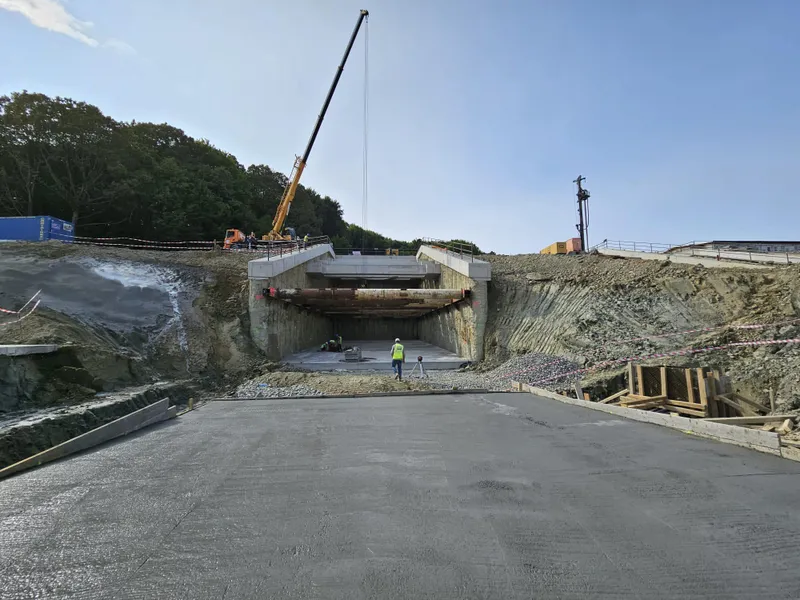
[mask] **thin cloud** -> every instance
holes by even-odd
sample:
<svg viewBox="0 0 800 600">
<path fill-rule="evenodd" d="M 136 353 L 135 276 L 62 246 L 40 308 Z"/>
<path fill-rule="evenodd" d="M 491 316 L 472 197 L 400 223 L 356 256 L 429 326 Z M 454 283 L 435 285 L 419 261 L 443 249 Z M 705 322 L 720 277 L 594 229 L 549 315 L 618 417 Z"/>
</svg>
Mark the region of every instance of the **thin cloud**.
<svg viewBox="0 0 800 600">
<path fill-rule="evenodd" d="M 109 38 L 102 46 L 110 48 L 122 54 L 128 55 L 132 55 L 136 54 L 136 50 L 131 45 L 126 42 L 113 38 Z"/>
<path fill-rule="evenodd" d="M 92 47 L 99 47 L 99 42 L 85 32 L 92 27 L 92 23 L 79 20 L 69 13 L 59 0 L 0 0 L 0 8 L 22 14 L 35 26 L 68 36 Z"/>
</svg>

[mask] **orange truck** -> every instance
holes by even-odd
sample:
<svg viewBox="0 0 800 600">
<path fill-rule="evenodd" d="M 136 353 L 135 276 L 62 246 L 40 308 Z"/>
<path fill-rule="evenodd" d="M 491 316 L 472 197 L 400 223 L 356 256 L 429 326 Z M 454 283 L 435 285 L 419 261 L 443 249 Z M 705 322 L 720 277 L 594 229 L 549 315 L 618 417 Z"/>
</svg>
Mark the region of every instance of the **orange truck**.
<svg viewBox="0 0 800 600">
<path fill-rule="evenodd" d="M 227 229 L 223 245 L 224 249 L 236 249 L 246 247 L 246 235 L 241 231 L 237 229 Z"/>
</svg>

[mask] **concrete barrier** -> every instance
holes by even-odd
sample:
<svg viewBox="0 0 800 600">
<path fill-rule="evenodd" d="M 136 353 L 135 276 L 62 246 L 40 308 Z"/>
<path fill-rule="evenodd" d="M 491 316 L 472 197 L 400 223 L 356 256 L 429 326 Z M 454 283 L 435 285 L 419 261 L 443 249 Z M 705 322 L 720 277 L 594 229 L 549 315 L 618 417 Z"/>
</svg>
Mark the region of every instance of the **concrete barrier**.
<svg viewBox="0 0 800 600">
<path fill-rule="evenodd" d="M 38 354 L 49 354 L 58 351 L 59 346 L 54 344 L 41 344 L 39 345 L 0 345 L 0 356 L 20 356 Z"/>
<path fill-rule="evenodd" d="M 0 470 L 0 479 L 20 472 L 70 455 L 90 448 L 111 440 L 134 432 L 143 428 L 163 421 L 176 416 L 176 407 L 169 408 L 169 399 L 163 399 L 143 408 L 37 454 Z"/>
<path fill-rule="evenodd" d="M 565 403 L 607 413 L 642 422 L 664 426 L 687 433 L 753 449 L 758 451 L 780 456 L 782 455 L 779 435 L 775 433 L 750 429 L 742 427 L 709 422 L 699 419 L 693 419 L 641 410 L 574 399 L 547 390 L 516 382 L 512 382 L 513 389 L 528 392 L 537 396 L 553 399 Z"/>
</svg>

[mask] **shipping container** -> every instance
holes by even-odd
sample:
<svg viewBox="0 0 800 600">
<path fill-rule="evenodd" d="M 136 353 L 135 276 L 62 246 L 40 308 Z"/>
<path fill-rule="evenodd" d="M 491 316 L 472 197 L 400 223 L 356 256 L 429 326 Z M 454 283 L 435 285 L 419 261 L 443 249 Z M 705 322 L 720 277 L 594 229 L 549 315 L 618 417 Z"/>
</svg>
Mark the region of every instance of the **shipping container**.
<svg viewBox="0 0 800 600">
<path fill-rule="evenodd" d="M 68 242 L 72 242 L 74 238 L 74 228 L 72 223 L 51 216 L 37 216 L 33 217 L 0 217 L 0 242 L 17 241 L 37 241 L 58 240 Z"/>
<path fill-rule="evenodd" d="M 572 238 L 566 241 L 566 251 L 568 254 L 575 253 L 580 253 L 582 250 L 581 238 Z"/>
<path fill-rule="evenodd" d="M 556 242 L 545 248 L 541 252 L 541 254 L 566 254 L 566 242 Z"/>
</svg>

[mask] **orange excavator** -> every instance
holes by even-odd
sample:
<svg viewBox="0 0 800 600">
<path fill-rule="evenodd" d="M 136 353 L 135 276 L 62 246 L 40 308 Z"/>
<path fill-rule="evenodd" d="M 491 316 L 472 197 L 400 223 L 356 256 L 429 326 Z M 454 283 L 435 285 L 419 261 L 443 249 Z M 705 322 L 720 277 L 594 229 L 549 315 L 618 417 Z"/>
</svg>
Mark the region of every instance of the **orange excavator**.
<svg viewBox="0 0 800 600">
<path fill-rule="evenodd" d="M 359 17 L 334 78 L 304 153 L 302 157 L 296 157 L 292 172 L 284 191 L 275 216 L 272 223 L 272 230 L 261 238 L 266 241 L 292 241 L 297 238 L 293 228 L 283 228 L 296 192 L 297 188 L 323 121 L 356 38 L 362 24 L 369 14 L 367 10 L 361 10 Z"/>
</svg>

